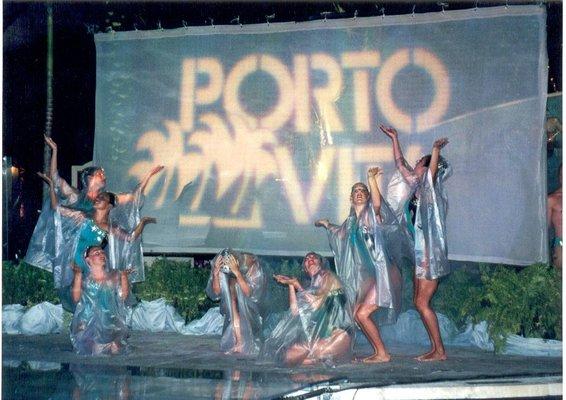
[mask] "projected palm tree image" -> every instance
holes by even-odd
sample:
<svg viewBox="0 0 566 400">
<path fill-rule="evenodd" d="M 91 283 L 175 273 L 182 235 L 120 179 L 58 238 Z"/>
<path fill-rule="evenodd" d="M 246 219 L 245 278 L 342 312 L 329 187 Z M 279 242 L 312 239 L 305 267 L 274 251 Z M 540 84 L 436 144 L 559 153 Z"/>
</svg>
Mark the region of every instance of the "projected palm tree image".
<svg viewBox="0 0 566 400">
<path fill-rule="evenodd" d="M 179 124 L 175 121 L 165 120 L 166 133 L 156 130 L 149 131 L 143 134 L 139 139 L 136 145 L 136 151 L 140 152 L 147 151 L 151 156 L 151 160 L 140 161 L 134 164 L 129 170 L 129 174 L 141 180 L 148 169 L 157 163 L 164 166 L 164 173 L 165 181 L 155 202 L 156 207 L 162 207 L 170 187 L 176 179 L 177 184 L 175 190 L 174 198 L 177 199 L 184 187 L 196 178 L 198 173 L 192 165 L 200 165 L 201 161 L 197 155 L 191 155 L 190 159 L 188 154 L 185 150 L 185 136 Z M 146 190 L 149 193 L 157 180 L 150 181 Z"/>
<path fill-rule="evenodd" d="M 230 213 L 236 215 L 240 210 L 244 199 L 252 182 L 257 187 L 261 185 L 267 177 L 277 174 L 277 164 L 272 151 L 278 144 L 275 133 L 267 129 L 248 127 L 244 119 L 237 116 L 230 117 L 233 133 L 225 121 L 216 113 L 206 113 L 199 118 L 201 128 L 187 134 L 183 132 L 178 123 L 173 121 L 164 121 L 168 134 L 155 130 L 147 132 L 141 136 L 137 143 L 136 150 L 149 152 L 152 160 L 140 161 L 129 170 L 129 174 L 141 178 L 149 166 L 157 162 L 165 166 L 166 175 L 164 184 L 155 203 L 159 208 L 163 205 L 172 185 L 176 184 L 174 191 L 176 199 L 188 183 L 199 178 L 199 184 L 192 199 L 190 207 L 191 211 L 198 211 L 203 202 L 207 188 L 213 176 L 212 171 L 216 170 L 215 200 L 220 200 L 228 194 L 230 189 L 240 182 L 236 195 L 230 207 Z"/>
<path fill-rule="evenodd" d="M 197 154 L 202 162 L 200 166 L 201 174 L 201 182 L 191 205 L 191 210 L 199 209 L 213 166 L 217 171 L 216 200 L 221 199 L 236 182 L 242 176 L 242 181 L 235 199 L 230 209 L 232 214 L 238 214 L 251 180 L 255 178 L 255 186 L 261 185 L 267 177 L 277 173 L 277 166 L 271 150 L 277 143 L 275 134 L 267 129 L 250 129 L 242 118 L 235 116 L 230 117 L 234 131 L 233 135 L 224 121 L 216 114 L 211 113 L 201 116 L 200 121 L 207 129 L 199 130 L 190 136 L 188 144 L 194 146 L 200 150 Z"/>
</svg>

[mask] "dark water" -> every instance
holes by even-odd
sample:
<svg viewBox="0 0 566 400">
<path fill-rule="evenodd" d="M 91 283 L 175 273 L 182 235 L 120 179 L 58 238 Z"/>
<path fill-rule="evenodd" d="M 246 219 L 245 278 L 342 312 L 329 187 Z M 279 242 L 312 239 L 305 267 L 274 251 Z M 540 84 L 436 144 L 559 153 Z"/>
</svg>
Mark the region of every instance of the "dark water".
<svg viewBox="0 0 566 400">
<path fill-rule="evenodd" d="M 266 372 L 255 372 L 235 370 L 176 369 L 148 367 L 125 367 L 77 364 L 65 364 L 29 361 L 20 363 L 4 361 L 2 372 L 2 399 L 118 399 L 122 400 L 133 399 L 157 399 L 161 400 L 180 399 L 260 399 L 279 398 L 284 395 L 302 388 L 307 388 L 316 383 L 328 383 L 334 379 L 330 376 L 311 374 L 278 374 Z"/>
</svg>

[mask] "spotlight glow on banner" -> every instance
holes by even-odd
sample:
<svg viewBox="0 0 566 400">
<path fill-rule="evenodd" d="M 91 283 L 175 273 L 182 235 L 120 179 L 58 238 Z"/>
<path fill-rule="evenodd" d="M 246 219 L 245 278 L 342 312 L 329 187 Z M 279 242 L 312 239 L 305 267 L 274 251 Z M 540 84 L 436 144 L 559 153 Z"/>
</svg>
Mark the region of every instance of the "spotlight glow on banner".
<svg viewBox="0 0 566 400">
<path fill-rule="evenodd" d="M 143 214 L 156 216 L 160 222 L 145 229 L 145 250 L 168 252 L 212 252 L 228 246 L 264 254 L 303 254 L 309 250 L 329 252 L 325 231 L 314 229 L 313 221 L 324 216 L 339 224 L 348 215 L 350 186 L 365 178 L 367 169 L 377 164 L 385 170 L 379 186 L 383 189 L 395 168 L 389 141 L 376 127 L 381 123 L 398 128 L 407 159 L 412 162 L 430 151 L 434 139 L 445 136 L 451 141 L 444 153 L 456 172 L 448 182 L 450 207 L 448 225 L 449 250 L 453 259 L 527 264 L 546 258 L 544 197 L 543 122 L 546 82 L 544 9 L 532 5 L 415 15 L 262 25 L 201 27 L 159 31 L 137 31 L 96 35 L 97 57 L 97 105 L 94 162 L 105 167 L 111 189 L 127 190 L 156 164 L 165 165 L 165 171 L 148 186 Z"/>
</svg>

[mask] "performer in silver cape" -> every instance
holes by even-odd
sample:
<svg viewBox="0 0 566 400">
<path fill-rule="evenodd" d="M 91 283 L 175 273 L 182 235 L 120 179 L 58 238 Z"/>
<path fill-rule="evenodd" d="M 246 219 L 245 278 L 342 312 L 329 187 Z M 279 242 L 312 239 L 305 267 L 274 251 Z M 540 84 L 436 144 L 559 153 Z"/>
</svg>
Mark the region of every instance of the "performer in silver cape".
<svg viewBox="0 0 566 400">
<path fill-rule="evenodd" d="M 213 265 L 206 292 L 212 300 L 220 300 L 220 311 L 225 316 L 223 331 L 220 346 L 222 351 L 228 354 L 237 353 L 248 355 L 257 355 L 260 349 L 262 338 L 262 317 L 260 313 L 260 307 L 264 298 L 267 281 L 264 271 L 257 257 L 250 253 L 237 252 L 226 248 L 211 261 Z"/>
<path fill-rule="evenodd" d="M 288 286 L 290 309 L 274 329 L 269 337 L 265 342 L 262 356 L 267 359 L 271 359 L 288 366 L 313 364 L 321 362 L 334 362 L 350 358 L 354 326 L 348 307 L 344 287 L 336 275 L 328 269 L 323 259 L 319 254 L 311 252 L 306 255 L 303 261 L 303 266 L 310 279 L 309 287 L 303 288 L 296 278 L 282 275 L 274 275 L 275 281 Z"/>
<path fill-rule="evenodd" d="M 70 287 L 74 277 L 73 267 L 77 265 L 85 277 L 91 272 L 84 259 L 84 253 L 87 248 L 95 245 L 105 247 L 107 242 L 124 243 L 123 248 L 131 247 L 131 243 L 135 243 L 141 235 L 147 223 L 155 223 L 156 219 L 149 217 L 143 217 L 133 230 L 129 232 L 120 227 L 110 223 L 109 216 L 115 204 L 115 196 L 111 193 L 103 192 L 99 193 L 93 205 L 93 209 L 90 213 L 59 205 L 53 180 L 44 174 L 38 173 L 49 185 L 50 189 L 49 193 L 51 207 L 54 212 L 55 228 L 60 238 L 67 238 L 57 246 L 58 256 L 57 262 L 60 267 L 60 274 L 57 275 L 60 299 L 63 306 L 71 312 L 74 308 L 74 304 L 70 299 Z M 128 260 L 124 256 L 122 260 Z"/>
<path fill-rule="evenodd" d="M 57 289 L 68 286 L 72 278 L 70 262 L 74 258 L 76 248 L 70 245 L 76 243 L 81 230 L 79 225 L 70 218 L 64 218 L 52 207 L 51 199 L 47 199 L 44 203 L 26 253 L 25 261 L 30 264 L 53 272 L 54 284 Z M 104 191 L 106 180 L 103 168 L 90 166 L 81 172 L 82 189 L 80 191 L 69 185 L 57 172 L 57 144 L 50 138 L 45 136 L 45 141 L 52 151 L 49 176 L 54 186 L 58 204 L 71 210 L 75 210 L 90 215 L 94 212 L 94 204 L 100 193 Z M 111 229 L 119 227 L 127 231 L 133 231 L 141 221 L 139 211 L 143 204 L 143 193 L 150 179 L 164 168 L 157 165 L 148 174 L 132 192 L 115 194 L 115 204 L 108 219 Z M 112 235 L 108 239 L 109 245 L 109 269 L 117 269 L 126 266 L 133 268 L 133 272 L 130 276 L 131 283 L 145 280 L 141 244 L 141 240 L 123 241 Z M 103 233 L 93 228 L 93 233 L 101 237 Z M 68 302 L 64 302 L 64 306 L 69 309 Z M 64 297 L 65 293 L 59 293 Z"/>
<path fill-rule="evenodd" d="M 444 187 L 444 181 L 450 176 L 452 171 L 449 165 L 440 155 L 440 151 L 449 141 L 445 138 L 436 140 L 433 145 L 432 153 L 420 159 L 414 169 L 410 167 L 404 158 L 398 139 L 398 134 L 396 130 L 390 127 L 380 126 L 380 128 L 392 141 L 394 156 L 397 168 L 397 172 L 389 184 L 388 193 L 389 203 L 395 205 L 397 215 L 402 215 L 406 222 L 411 223 L 405 208 L 408 202 L 414 196 L 416 203 L 414 230 L 414 254 L 415 258 L 414 289 L 414 303 L 423 321 L 432 345 L 429 352 L 416 358 L 420 361 L 446 360 L 446 356 L 435 312 L 431 307 L 430 302 L 438 286 L 438 279 L 450 272 L 447 254 L 446 233 L 446 215 L 448 207 L 447 197 Z"/>
<path fill-rule="evenodd" d="M 364 359 L 363 362 L 386 362 L 391 359 L 381 339 L 378 327 L 371 317 L 373 313 L 381 309 L 379 317 L 380 323 L 394 323 L 400 310 L 402 281 L 396 261 L 399 257 L 394 257 L 387 250 L 388 238 L 398 237 L 399 225 L 394 215 L 382 198 L 377 183 L 376 177 L 380 172 L 379 168 L 372 168 L 368 170 L 369 189 L 364 183 L 359 182 L 353 185 L 351 193 L 351 208 L 349 217 L 339 226 L 332 224 L 326 219 L 319 220 L 314 225 L 326 227 L 331 248 L 334 254 L 337 274 L 344 285 L 350 308 L 356 321 L 368 339 L 374 350 L 374 354 Z"/>
<path fill-rule="evenodd" d="M 71 324 L 70 336 L 73 347 L 77 353 L 84 355 L 115 354 L 122 352 L 126 346 L 126 340 L 128 333 L 126 322 L 126 310 L 124 302 L 129 292 L 128 270 L 118 271 L 110 271 L 106 269 L 106 256 L 101 246 L 92 246 L 85 251 L 84 258 L 90 272 L 85 278 L 79 266 L 74 266 L 74 277 L 72 287 L 72 298 L 77 304 Z"/>
</svg>

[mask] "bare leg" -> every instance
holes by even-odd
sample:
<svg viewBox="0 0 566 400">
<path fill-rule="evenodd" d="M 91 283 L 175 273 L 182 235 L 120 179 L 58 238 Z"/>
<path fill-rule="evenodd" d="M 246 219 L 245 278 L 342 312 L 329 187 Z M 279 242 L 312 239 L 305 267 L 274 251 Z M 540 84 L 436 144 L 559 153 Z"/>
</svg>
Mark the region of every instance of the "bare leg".
<svg viewBox="0 0 566 400">
<path fill-rule="evenodd" d="M 377 327 L 371 318 L 371 314 L 377 310 L 376 300 L 377 294 L 375 286 L 375 281 L 370 282 L 365 297 L 361 303 L 357 305 L 354 314 L 355 319 L 358 324 L 368 339 L 374 350 L 374 354 L 364 359 L 363 362 L 373 363 L 390 361 L 390 356 L 386 350 Z"/>
<path fill-rule="evenodd" d="M 350 348 L 351 338 L 349 334 L 345 331 L 340 329 L 335 329 L 329 338 L 317 340 L 312 349 L 312 358 L 318 361 L 327 358 L 338 358 L 346 354 Z"/>
<path fill-rule="evenodd" d="M 243 345 L 241 333 L 240 317 L 239 314 L 237 301 L 235 288 L 230 284 L 231 304 L 231 308 L 232 320 L 231 322 L 234 334 L 235 342 L 234 347 L 227 352 L 229 353 L 241 353 L 243 350 Z"/>
<path fill-rule="evenodd" d="M 289 366 L 299 365 L 305 361 L 309 353 L 309 350 L 305 344 L 301 343 L 292 346 L 288 349 L 285 355 L 284 363 Z"/>
<path fill-rule="evenodd" d="M 431 351 L 415 358 L 420 361 L 441 361 L 447 358 L 440 333 L 437 317 L 430 305 L 431 300 L 438 287 L 438 280 L 415 279 L 415 305 L 423 321 L 431 342 Z"/>
<path fill-rule="evenodd" d="M 552 256 L 553 260 L 553 264 L 557 269 L 561 270 L 562 266 L 562 246 L 556 245 L 553 249 L 553 254 Z"/>
</svg>

